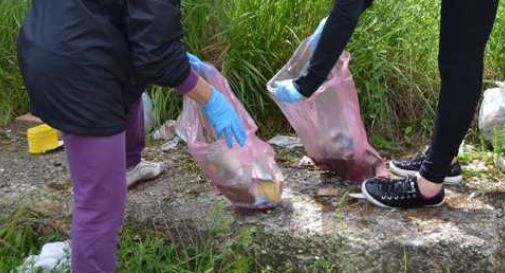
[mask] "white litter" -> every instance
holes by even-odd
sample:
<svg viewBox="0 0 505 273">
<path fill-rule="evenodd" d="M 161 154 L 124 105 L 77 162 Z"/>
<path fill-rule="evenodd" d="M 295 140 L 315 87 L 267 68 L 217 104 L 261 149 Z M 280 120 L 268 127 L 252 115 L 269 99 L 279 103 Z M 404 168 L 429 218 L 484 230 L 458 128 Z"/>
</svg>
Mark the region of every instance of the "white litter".
<svg viewBox="0 0 505 273">
<path fill-rule="evenodd" d="M 57 242 L 45 244 L 42 249 L 39 255 L 32 255 L 27 258 L 24 262 L 18 269 L 18 273 L 34 273 L 38 272 L 47 273 L 57 271 L 59 272 L 65 269 L 70 267 L 70 244 L 68 240 L 64 242 Z"/>
<path fill-rule="evenodd" d="M 298 164 L 298 166 L 303 167 L 310 167 L 315 166 L 315 164 L 311 158 L 307 156 L 304 156 L 300 161 Z"/>
<path fill-rule="evenodd" d="M 152 136 L 154 140 L 172 140 L 176 135 L 176 121 L 172 120 L 168 120 L 159 128 L 153 132 Z"/>
<path fill-rule="evenodd" d="M 351 196 L 349 197 L 356 199 L 366 199 L 365 195 L 362 193 L 353 193 L 348 195 Z"/>
<path fill-rule="evenodd" d="M 153 105 L 152 100 L 148 93 L 144 92 L 142 95 L 142 99 L 144 118 L 144 127 L 145 133 L 147 133 L 152 129 L 154 121 Z"/>
<path fill-rule="evenodd" d="M 268 141 L 269 144 L 290 149 L 298 148 L 303 147 L 303 145 L 300 139 L 301 138 L 288 136 L 281 135 L 277 135 Z"/>
<path fill-rule="evenodd" d="M 182 115 L 179 115 L 179 116 L 176 121 L 175 129 L 175 133 L 183 142 L 187 142 L 186 140 L 185 131 L 182 123 Z"/>
<path fill-rule="evenodd" d="M 481 104 L 479 115 L 479 128 L 485 139 L 493 144 L 497 141 L 503 141 L 503 137 L 505 124 L 505 83 L 501 82 L 497 82 L 496 85 L 499 87 L 486 90 L 484 93 L 484 97 Z"/>
<path fill-rule="evenodd" d="M 180 138 L 176 136 L 171 140 L 170 140 L 162 145 L 161 147 L 162 151 L 168 151 L 176 149 L 176 148 L 180 141 Z"/>
</svg>

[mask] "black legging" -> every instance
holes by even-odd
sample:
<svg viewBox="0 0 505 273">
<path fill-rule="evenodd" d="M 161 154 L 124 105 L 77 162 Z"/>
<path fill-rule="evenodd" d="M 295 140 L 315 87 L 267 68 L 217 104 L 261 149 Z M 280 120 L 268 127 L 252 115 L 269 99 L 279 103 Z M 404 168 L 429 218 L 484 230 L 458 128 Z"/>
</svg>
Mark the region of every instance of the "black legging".
<svg viewBox="0 0 505 273">
<path fill-rule="evenodd" d="M 483 73 L 483 55 L 495 20 L 499 0 L 442 0 L 439 63 L 440 74 L 442 82 L 437 115 L 430 147 L 427 153 L 427 159 L 422 166 L 421 175 L 432 182 L 442 183 L 450 167 L 451 162 L 458 152 L 459 147 L 465 136 L 473 119 L 480 95 Z M 372 4 L 373 0 L 336 0 L 334 8 L 326 24 L 306 75 L 294 81 L 302 94 L 309 96 L 316 91 L 325 80 L 353 33 L 362 12 Z"/>
<path fill-rule="evenodd" d="M 439 60 L 439 65 L 441 80 L 441 89 L 439 99 L 438 110 L 430 147 L 427 154 L 427 159 L 422 166 L 421 175 L 432 182 L 442 183 L 449 170 L 452 160 L 458 153 L 459 148 L 472 122 L 479 99 L 482 86 L 484 52 L 495 20 L 499 0 L 442 0 Z"/>
</svg>

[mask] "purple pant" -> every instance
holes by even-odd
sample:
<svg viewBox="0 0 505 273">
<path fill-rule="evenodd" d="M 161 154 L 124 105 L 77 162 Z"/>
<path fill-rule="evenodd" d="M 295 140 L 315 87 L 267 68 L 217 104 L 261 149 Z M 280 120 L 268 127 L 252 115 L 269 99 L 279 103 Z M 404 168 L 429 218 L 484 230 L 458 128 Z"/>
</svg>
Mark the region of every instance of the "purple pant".
<svg viewBox="0 0 505 273">
<path fill-rule="evenodd" d="M 141 160 L 141 153 L 144 146 L 144 131 L 142 102 L 140 98 L 132 108 L 129 118 L 126 131 L 116 135 L 107 137 L 93 137 L 67 134 L 63 137 L 73 185 L 74 201 L 72 227 L 72 273 L 111 273 L 116 271 L 116 261 L 117 239 L 123 220 L 127 194 L 126 181 L 126 172 L 127 168 L 136 166 Z"/>
</svg>

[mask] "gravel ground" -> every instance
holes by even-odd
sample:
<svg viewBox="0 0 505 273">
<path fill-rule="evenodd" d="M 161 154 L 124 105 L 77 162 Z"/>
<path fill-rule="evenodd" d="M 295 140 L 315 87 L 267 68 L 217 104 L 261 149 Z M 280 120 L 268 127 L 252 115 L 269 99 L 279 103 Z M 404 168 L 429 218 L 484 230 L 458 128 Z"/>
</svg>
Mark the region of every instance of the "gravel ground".
<svg viewBox="0 0 505 273">
<path fill-rule="evenodd" d="M 208 230 L 216 220 L 216 204 L 223 204 L 218 214 L 230 220 L 232 226 L 254 225 L 261 228 L 263 236 L 258 244 L 265 249 L 258 258 L 281 271 L 286 268 L 294 268 L 299 272 L 305 272 L 306 266 L 319 257 L 332 257 L 346 263 L 356 272 L 399 272 L 406 263 L 410 272 L 445 272 L 449 269 L 453 272 L 505 272 L 505 225 L 504 220 L 505 198 L 505 188 L 499 183 L 487 190 L 481 190 L 483 182 L 474 177 L 464 186 L 448 188 L 447 204 L 439 209 L 403 210 L 385 210 L 376 208 L 363 201 L 342 197 L 347 192 L 359 191 L 358 185 L 342 181 L 328 173 L 312 168 L 301 168 L 296 165 L 303 155 L 301 150 L 279 150 L 279 161 L 286 177 L 284 200 L 281 207 L 267 212 L 255 212 L 235 210 L 218 196 L 193 162 L 183 146 L 178 146 L 174 151 L 162 152 L 160 143 L 153 143 L 145 151 L 146 159 L 163 161 L 167 169 L 161 178 L 138 185 L 130 191 L 127 212 L 129 216 L 138 220 L 151 221 L 166 229 L 168 236 L 184 237 L 185 232 L 195 232 Z M 17 201 L 25 199 L 34 193 L 45 191 L 68 194 L 71 189 L 64 153 L 60 150 L 43 156 L 29 156 L 24 139 L 2 132 L 0 138 L 0 214 L 7 214 L 15 208 Z M 321 197 L 322 190 L 333 193 L 334 197 Z"/>
</svg>

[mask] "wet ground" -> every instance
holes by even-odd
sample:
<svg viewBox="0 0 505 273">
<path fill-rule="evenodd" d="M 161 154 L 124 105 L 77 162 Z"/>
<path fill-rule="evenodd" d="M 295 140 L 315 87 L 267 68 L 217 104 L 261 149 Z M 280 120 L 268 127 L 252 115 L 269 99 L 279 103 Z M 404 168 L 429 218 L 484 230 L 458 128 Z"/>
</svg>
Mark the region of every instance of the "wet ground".
<svg viewBox="0 0 505 273">
<path fill-rule="evenodd" d="M 298 163 L 303 156 L 303 150 L 278 150 L 279 160 L 286 177 L 283 206 L 268 212 L 237 211 L 214 193 L 213 188 L 193 162 L 183 146 L 168 152 L 161 151 L 161 145 L 154 143 L 145 150 L 145 157 L 150 160 L 158 160 L 164 162 L 167 171 L 159 179 L 139 185 L 129 192 L 128 215 L 136 219 L 153 221 L 169 230 L 178 230 L 177 236 L 183 236 L 186 229 L 205 230 L 215 224 L 216 218 L 227 218 L 233 226 L 253 225 L 261 228 L 265 239 L 258 243 L 266 249 L 262 259 L 276 267 L 283 268 L 279 264 L 287 264 L 304 272 L 304 264 L 320 257 L 332 257 L 348 264 L 358 272 L 399 272 L 406 264 L 410 272 L 495 272 L 505 272 L 505 223 L 504 219 L 505 199 L 505 187 L 499 182 L 488 190 L 483 190 L 478 179 L 470 179 L 464 186 L 448 187 L 446 206 L 436 209 L 406 210 L 387 210 L 376 208 L 365 202 L 349 198 L 347 194 L 359 191 L 359 185 L 342 181 L 338 177 L 311 167 L 299 167 Z M 71 188 L 63 152 L 59 151 L 41 156 L 29 156 L 24 139 L 3 132 L 0 137 L 0 212 L 4 214 L 12 211 L 17 201 L 37 191 L 50 191 L 68 194 Z M 216 204 L 220 204 L 220 209 L 216 211 Z"/>
</svg>

